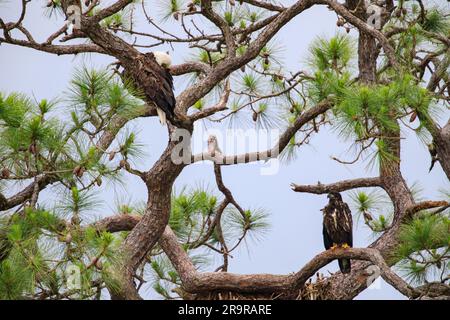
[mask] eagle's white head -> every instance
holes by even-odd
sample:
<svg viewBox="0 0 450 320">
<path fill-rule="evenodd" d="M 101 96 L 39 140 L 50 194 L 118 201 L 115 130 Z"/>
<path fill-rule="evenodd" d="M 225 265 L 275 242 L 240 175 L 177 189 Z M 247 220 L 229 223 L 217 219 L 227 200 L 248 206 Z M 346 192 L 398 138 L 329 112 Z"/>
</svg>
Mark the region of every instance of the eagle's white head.
<svg viewBox="0 0 450 320">
<path fill-rule="evenodd" d="M 165 68 L 169 68 L 171 65 L 171 58 L 169 54 L 165 52 L 159 51 L 154 51 L 153 54 L 157 63 L 161 66 Z"/>
</svg>

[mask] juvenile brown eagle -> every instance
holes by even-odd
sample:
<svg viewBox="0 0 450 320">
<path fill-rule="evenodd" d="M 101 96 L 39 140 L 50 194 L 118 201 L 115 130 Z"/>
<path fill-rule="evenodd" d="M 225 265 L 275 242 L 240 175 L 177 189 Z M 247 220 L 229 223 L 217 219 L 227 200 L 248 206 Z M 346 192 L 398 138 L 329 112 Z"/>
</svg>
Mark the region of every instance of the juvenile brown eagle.
<svg viewBox="0 0 450 320">
<path fill-rule="evenodd" d="M 336 192 L 332 192 L 328 194 L 329 204 L 322 209 L 323 215 L 323 239 L 326 250 L 335 248 L 339 246 L 344 247 L 342 248 L 352 247 L 353 243 L 352 234 L 352 216 L 349 207 L 342 199 L 340 193 Z M 349 273 L 351 270 L 351 263 L 349 259 L 338 259 L 339 267 L 342 273 Z"/>
</svg>

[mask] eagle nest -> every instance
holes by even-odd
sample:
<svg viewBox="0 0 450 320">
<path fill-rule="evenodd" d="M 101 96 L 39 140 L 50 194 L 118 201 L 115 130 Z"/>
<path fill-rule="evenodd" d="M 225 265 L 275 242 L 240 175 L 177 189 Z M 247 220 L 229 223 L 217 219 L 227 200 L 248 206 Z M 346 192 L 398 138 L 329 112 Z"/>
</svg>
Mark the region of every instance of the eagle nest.
<svg viewBox="0 0 450 320">
<path fill-rule="evenodd" d="M 299 290 L 296 300 L 322 300 L 329 299 L 328 289 L 329 283 L 323 275 L 323 274 L 318 273 L 315 282 L 313 282 L 311 277 L 301 290 Z"/>
<path fill-rule="evenodd" d="M 183 291 L 179 288 L 175 289 L 182 299 L 187 300 L 320 300 L 329 299 L 328 287 L 329 283 L 323 275 L 318 273 L 314 282 L 312 278 L 300 289 L 293 292 L 286 292 L 258 293 L 250 293 L 231 291 L 216 291 L 204 293 L 192 294 Z"/>
</svg>

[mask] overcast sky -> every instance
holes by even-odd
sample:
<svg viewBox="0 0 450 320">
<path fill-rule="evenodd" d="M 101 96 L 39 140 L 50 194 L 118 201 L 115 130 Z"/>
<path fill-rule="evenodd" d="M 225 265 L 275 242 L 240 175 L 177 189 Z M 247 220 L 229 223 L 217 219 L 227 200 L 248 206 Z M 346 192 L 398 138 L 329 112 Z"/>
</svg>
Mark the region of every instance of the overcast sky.
<svg viewBox="0 0 450 320">
<path fill-rule="evenodd" d="M 336 134 L 329 130 L 322 130 L 312 138 L 311 145 L 300 147 L 296 160 L 288 165 L 282 164 L 276 175 L 261 175 L 262 164 L 236 165 L 223 168 L 224 183 L 231 189 L 237 201 L 245 208 L 263 208 L 270 212 L 271 230 L 263 240 L 255 244 L 250 242 L 248 248 L 242 248 L 231 258 L 229 271 L 239 273 L 272 273 L 283 274 L 296 271 L 323 249 L 322 234 L 322 215 L 320 211 L 327 202 L 326 195 L 313 195 L 294 193 L 289 186 L 292 182 L 300 184 L 329 183 L 345 179 L 372 176 L 377 174 L 367 163 L 345 166 L 332 161 L 330 155 L 350 159 L 354 154 L 347 143 L 336 138 Z M 20 91 L 38 99 L 60 97 L 67 89 L 73 71 L 79 66 L 105 67 L 112 62 L 111 58 L 99 55 L 58 56 L 3 44 L 0 48 L 0 90 L 5 93 Z M 284 47 L 284 61 L 288 69 L 297 70 L 305 60 L 308 46 L 315 37 L 335 35 L 336 16 L 324 7 L 315 7 L 300 15 L 283 28 L 275 40 Z M 424 190 L 423 197 L 438 196 L 438 189 L 449 185 L 439 165 L 428 174 L 430 158 L 425 146 L 421 144 L 414 134 L 404 129 L 402 144 L 402 170 L 409 185 L 418 182 Z M 144 144 L 148 156 L 138 166 L 147 170 L 159 156 L 167 143 L 167 132 L 154 118 L 135 120 L 130 126 L 139 131 L 139 140 Z M 136 200 L 146 200 L 147 194 L 144 184 L 134 177 L 127 177 L 127 188 L 105 186 L 102 195 L 106 205 L 98 213 L 112 209 L 115 198 Z M 45 1 L 32 1 L 25 23 L 39 41 L 62 25 L 61 20 L 42 16 Z M 178 190 L 185 186 L 207 185 L 214 187 L 213 166 L 207 162 L 186 167 L 174 185 Z M 403 299 L 401 295 L 384 282 L 376 288 L 367 290 L 357 298 L 364 299 L 378 299 L 382 298 Z M 354 247 L 365 247 L 373 241 L 373 236 L 361 221 L 354 228 Z M 18 1 L 0 2 L 0 16 L 9 22 L 19 14 Z M 164 46 L 162 50 L 170 50 L 174 64 L 182 63 L 189 54 L 184 47 L 175 47 L 174 51 Z M 337 262 L 324 267 L 324 273 L 337 271 Z M 176 81 L 177 89 L 182 89 L 185 82 Z M 51 201 L 52 194 L 47 192 L 44 201 Z M 152 13 L 154 3 L 150 2 L 147 6 Z M 170 19 L 164 26 L 172 28 Z M 350 200 L 345 193 L 344 200 Z"/>
</svg>

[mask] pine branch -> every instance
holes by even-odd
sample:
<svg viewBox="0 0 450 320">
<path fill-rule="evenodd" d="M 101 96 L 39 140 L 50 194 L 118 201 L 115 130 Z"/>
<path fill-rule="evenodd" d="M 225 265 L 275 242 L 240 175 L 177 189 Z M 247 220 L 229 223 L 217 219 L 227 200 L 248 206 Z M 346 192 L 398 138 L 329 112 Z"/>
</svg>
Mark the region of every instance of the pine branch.
<svg viewBox="0 0 450 320">
<path fill-rule="evenodd" d="M 291 184 L 292 190 L 296 192 L 306 193 L 321 194 L 333 192 L 340 192 L 358 188 L 375 187 L 384 187 L 381 178 L 377 177 L 373 178 L 361 178 L 357 179 L 345 180 L 338 182 L 330 184 L 323 184 L 319 183 L 316 185 L 303 185 Z"/>
</svg>

